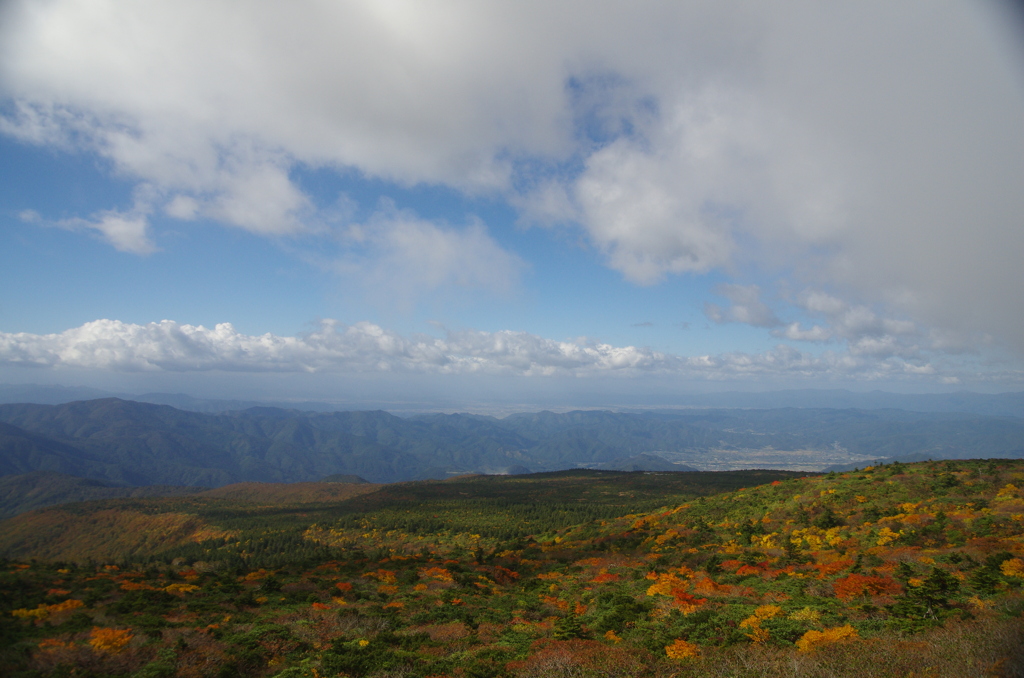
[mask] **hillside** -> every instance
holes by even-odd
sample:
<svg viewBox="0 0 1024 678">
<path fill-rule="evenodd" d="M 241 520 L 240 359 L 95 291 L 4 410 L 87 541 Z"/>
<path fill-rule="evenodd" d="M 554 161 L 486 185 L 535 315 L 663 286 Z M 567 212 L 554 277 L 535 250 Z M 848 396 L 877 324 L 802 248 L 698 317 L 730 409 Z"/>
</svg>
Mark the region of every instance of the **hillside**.
<svg viewBox="0 0 1024 678">
<path fill-rule="evenodd" d="M 417 543 L 441 532 L 462 543 L 475 533 L 477 543 L 496 547 L 501 543 L 597 517 L 610 518 L 767 481 L 795 477 L 794 473 L 766 471 L 713 473 L 621 473 L 584 470 L 522 476 L 465 476 L 443 481 L 425 481 L 387 485 L 326 483 L 242 483 L 177 497 L 116 499 L 52 507 L 24 514 L 0 523 L 0 557 L 77 561 L 145 558 L 160 560 L 195 556 L 196 545 L 212 534 L 232 538 L 217 547 L 218 558 L 226 558 L 240 566 L 265 566 L 246 544 L 272 538 L 292 544 L 290 554 L 274 556 L 276 562 L 316 548 L 306 535 L 324 525 L 356 535 L 389 535 L 388 541 L 408 538 Z M 374 536 L 358 548 L 379 548 L 378 537 Z M 148 523 L 168 526 L 154 532 L 144 527 Z M 432 548 L 448 548 L 432 541 Z"/>
<path fill-rule="evenodd" d="M 447 676 L 623 678 L 634 676 L 1020 676 L 1024 671 L 1024 462 L 991 460 L 878 466 L 851 473 L 805 477 L 773 472 L 664 474 L 583 471 L 502 478 L 480 477 L 386 486 L 339 502 L 274 507 L 210 496 L 101 502 L 34 512 L 3 523 L 3 533 L 22 524 L 47 532 L 38 549 L 81 530 L 63 521 L 78 514 L 102 534 L 135 532 L 150 539 L 119 562 L 10 562 L 0 571 L 0 666 L 11 676 L 67 675 L 406 676 Z M 171 546 L 163 536 L 191 530 L 190 545 Z"/>
<path fill-rule="evenodd" d="M 58 405 L 0 404 L 0 475 L 16 475 L 44 469 L 121 485 L 193 485 L 213 487 L 242 482 L 313 482 L 332 475 L 356 475 L 376 483 L 448 477 L 468 473 L 521 473 L 581 467 L 654 470 L 780 468 L 807 472 L 833 467 L 862 466 L 879 459 L 1014 458 L 1024 457 L 1024 419 L 880 410 L 779 409 L 775 410 L 703 410 L 637 413 L 597 411 L 520 413 L 500 419 L 466 414 L 400 417 L 384 412 L 303 412 L 264 407 L 217 415 L 182 411 L 172 407 L 109 398 Z"/>
<path fill-rule="evenodd" d="M 154 485 L 138 487 L 124 487 L 114 486 L 98 481 L 50 471 L 35 471 L 27 474 L 0 477 L 0 520 L 31 510 L 59 504 L 123 497 L 153 497 L 183 495 L 198 492 L 205 488 L 190 486 L 168 486 Z"/>
</svg>

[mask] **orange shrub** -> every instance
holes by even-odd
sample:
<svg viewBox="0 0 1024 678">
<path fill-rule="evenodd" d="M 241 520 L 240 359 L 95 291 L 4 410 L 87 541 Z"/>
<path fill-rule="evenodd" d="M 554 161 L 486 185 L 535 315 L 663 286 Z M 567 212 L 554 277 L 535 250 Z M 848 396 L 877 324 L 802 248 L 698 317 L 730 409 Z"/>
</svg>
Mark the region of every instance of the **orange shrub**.
<svg viewBox="0 0 1024 678">
<path fill-rule="evenodd" d="M 671 591 L 675 603 L 684 614 L 689 614 L 695 611 L 706 603 L 708 599 L 702 598 L 698 598 L 692 595 L 680 588 L 676 588 Z"/>
<path fill-rule="evenodd" d="M 700 655 L 699 646 L 681 639 L 677 639 L 671 644 L 665 647 L 666 654 L 669 658 L 678 660 L 697 657 Z"/>
<path fill-rule="evenodd" d="M 42 651 L 47 652 L 53 652 L 73 647 L 72 643 L 53 638 L 45 638 L 38 644 L 38 648 Z"/>
<path fill-rule="evenodd" d="M 129 629 L 121 629 L 94 627 L 90 634 L 89 645 L 98 652 L 106 654 L 116 654 L 121 652 L 134 636 Z"/>
<path fill-rule="evenodd" d="M 842 559 L 830 563 L 813 565 L 819 572 L 821 577 L 826 577 L 840 572 L 854 565 L 854 560 L 850 559 Z"/>
<path fill-rule="evenodd" d="M 846 601 L 865 595 L 897 595 L 902 593 L 902 587 L 898 582 L 888 576 L 874 576 L 858 574 L 850 574 L 833 582 L 833 589 L 837 598 Z"/>
<path fill-rule="evenodd" d="M 69 599 L 59 603 L 47 607 L 51 613 L 56 613 L 68 611 L 84 607 L 86 605 L 83 601 L 75 599 Z"/>
<path fill-rule="evenodd" d="M 612 573 L 602 572 L 594 577 L 591 581 L 593 583 L 599 583 L 597 584 L 617 582 L 621 579 L 620 575 Z"/>
<path fill-rule="evenodd" d="M 419 575 L 422 578 L 430 578 L 444 582 L 451 582 L 454 580 L 452 574 L 447 569 L 439 567 L 428 567 L 420 570 Z"/>
<path fill-rule="evenodd" d="M 555 596 L 541 595 L 541 601 L 546 604 L 554 606 L 560 610 L 564 611 L 568 611 L 569 607 L 568 601 L 561 600 Z"/>
</svg>

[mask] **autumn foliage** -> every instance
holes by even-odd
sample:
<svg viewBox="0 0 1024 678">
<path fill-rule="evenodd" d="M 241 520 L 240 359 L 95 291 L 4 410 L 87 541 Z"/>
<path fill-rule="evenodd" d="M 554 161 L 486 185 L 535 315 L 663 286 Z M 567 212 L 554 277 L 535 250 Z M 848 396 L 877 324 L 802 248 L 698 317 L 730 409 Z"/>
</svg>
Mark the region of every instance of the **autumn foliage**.
<svg viewBox="0 0 1024 678">
<path fill-rule="evenodd" d="M 881 466 L 852 472 L 743 484 L 743 489 L 691 498 L 667 496 L 658 510 L 623 512 L 502 540 L 491 516 L 467 499 L 464 531 L 421 521 L 434 516 L 412 504 L 376 508 L 362 503 L 355 518 L 332 506 L 307 524 L 288 511 L 218 507 L 240 536 L 157 553 L 151 559 L 110 562 L 0 562 L 0 629 L 9 641 L 0 650 L 0 674 L 31 676 L 233 676 L 259 678 L 378 677 L 600 678 L 793 675 L 793 667 L 809 667 L 803 675 L 905 675 L 918 670 L 908 657 L 928 656 L 935 675 L 1010 675 L 1024 636 L 1024 461 L 970 461 Z M 884 674 L 873 658 L 883 654 L 899 668 Z M 539 488 L 532 504 L 551 500 L 539 479 Z M 631 474 L 620 475 L 621 493 L 630 491 Z"/>
</svg>

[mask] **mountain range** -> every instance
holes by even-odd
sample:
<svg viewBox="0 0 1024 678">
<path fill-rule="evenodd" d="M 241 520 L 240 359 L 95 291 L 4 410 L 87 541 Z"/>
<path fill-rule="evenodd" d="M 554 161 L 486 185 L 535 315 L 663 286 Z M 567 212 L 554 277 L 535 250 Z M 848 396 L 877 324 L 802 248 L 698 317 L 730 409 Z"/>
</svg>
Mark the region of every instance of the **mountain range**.
<svg viewBox="0 0 1024 678">
<path fill-rule="evenodd" d="M 771 468 L 771 455 L 792 451 L 836 465 L 865 465 L 870 459 L 1024 458 L 1024 419 L 956 413 L 925 413 L 891 410 L 785 408 L 757 410 L 691 410 L 632 413 L 593 411 L 519 413 L 502 418 L 467 414 L 433 414 L 403 418 L 383 411 L 311 412 L 264 407 L 214 414 L 185 411 L 170 406 L 107 398 L 55 405 L 0 404 L 0 477 L 46 470 L 125 486 L 178 485 L 215 487 L 238 482 L 309 482 L 338 474 L 355 475 L 374 483 L 446 477 L 468 473 L 509 474 L 583 467 L 616 470 L 695 470 L 712 456 L 736 459 L 734 467 Z"/>
</svg>

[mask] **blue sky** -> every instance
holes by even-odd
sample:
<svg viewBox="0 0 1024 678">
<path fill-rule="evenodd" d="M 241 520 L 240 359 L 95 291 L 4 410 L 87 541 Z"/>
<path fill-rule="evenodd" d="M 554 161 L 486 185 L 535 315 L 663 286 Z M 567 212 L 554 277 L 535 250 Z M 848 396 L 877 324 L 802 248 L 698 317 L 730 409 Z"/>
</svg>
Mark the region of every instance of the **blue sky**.
<svg viewBox="0 0 1024 678">
<path fill-rule="evenodd" d="M 1018 297 L 1024 283 L 1024 55 L 1017 16 L 1007 4 L 858 3 L 836 8 L 798 3 L 648 3 L 639 9 L 618 3 L 313 3 L 237 5 L 218 2 L 94 3 L 5 3 L 0 40 L 0 381 L 78 384 L 232 397 L 403 398 L 467 402 L 478 396 L 536 403 L 552 394 L 625 404 L 638 393 L 730 389 L 810 387 L 1019 390 L 1023 384 L 1024 319 Z"/>
</svg>

